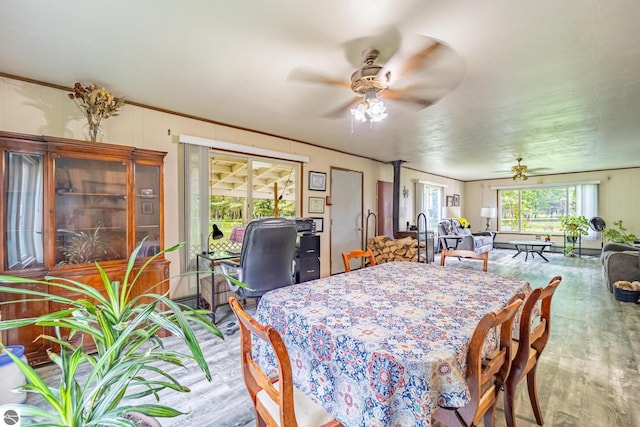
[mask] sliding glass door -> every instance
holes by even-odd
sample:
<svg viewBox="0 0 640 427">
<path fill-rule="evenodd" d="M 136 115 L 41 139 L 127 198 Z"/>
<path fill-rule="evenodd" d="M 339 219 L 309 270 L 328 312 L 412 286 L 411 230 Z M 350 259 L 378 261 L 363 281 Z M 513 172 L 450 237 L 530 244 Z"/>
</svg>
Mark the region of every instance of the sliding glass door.
<svg viewBox="0 0 640 427">
<path fill-rule="evenodd" d="M 191 270 L 195 268 L 196 253 L 226 251 L 237 252 L 241 249 L 244 226 L 253 219 L 275 216 L 293 218 L 297 217 L 298 183 L 300 163 L 284 160 L 268 159 L 234 153 L 222 152 L 206 147 L 184 144 L 185 218 L 190 218 L 186 238 L 189 249 L 187 264 Z"/>
</svg>

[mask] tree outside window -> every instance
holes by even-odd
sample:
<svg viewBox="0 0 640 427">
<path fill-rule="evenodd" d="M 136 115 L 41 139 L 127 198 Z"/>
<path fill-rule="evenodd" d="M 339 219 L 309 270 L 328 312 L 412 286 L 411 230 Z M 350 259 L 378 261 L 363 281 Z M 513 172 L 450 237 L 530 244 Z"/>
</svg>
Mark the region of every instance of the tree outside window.
<svg viewBox="0 0 640 427">
<path fill-rule="evenodd" d="M 543 234 L 562 233 L 560 217 L 564 215 L 578 215 L 578 185 L 569 186 L 523 189 L 505 189 L 499 191 L 500 203 L 500 230 L 517 232 Z"/>
</svg>

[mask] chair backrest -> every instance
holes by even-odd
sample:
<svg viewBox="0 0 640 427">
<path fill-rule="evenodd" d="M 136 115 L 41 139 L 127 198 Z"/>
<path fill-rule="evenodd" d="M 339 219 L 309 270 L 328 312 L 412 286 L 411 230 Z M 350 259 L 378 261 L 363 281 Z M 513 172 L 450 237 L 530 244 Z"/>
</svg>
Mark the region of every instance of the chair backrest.
<svg viewBox="0 0 640 427">
<path fill-rule="evenodd" d="M 448 235 L 451 230 L 451 223 L 449 220 L 443 219 L 438 224 L 438 235 L 441 236 Z"/>
<path fill-rule="evenodd" d="M 561 283 L 562 277 L 556 276 L 550 280 L 549 284 L 544 288 L 537 288 L 531 291 L 524 302 L 520 319 L 518 343 L 518 349 L 513 359 L 512 366 L 515 375 L 526 368 L 530 354 L 530 349 L 536 350 L 536 358 L 540 356 L 546 345 L 549 339 L 551 320 L 551 303 L 553 295 L 555 291 Z M 540 308 L 536 309 L 539 300 L 540 302 Z"/>
<path fill-rule="evenodd" d="M 369 258 L 369 265 L 372 266 L 376 265 L 375 257 L 374 257 L 373 253 L 370 249 L 365 251 L 357 249 L 351 251 L 347 253 L 342 253 L 343 263 L 344 261 L 345 272 L 349 272 L 351 270 L 350 265 L 350 260 L 357 258 Z"/>
<path fill-rule="evenodd" d="M 264 218 L 250 222 L 244 232 L 243 241 L 240 258 L 240 268 L 242 272 L 241 281 L 252 290 L 241 288 L 235 289 L 236 293 L 242 297 L 259 297 L 270 290 L 294 284 L 294 263 L 297 229 L 294 221 L 283 218 Z"/>
<path fill-rule="evenodd" d="M 522 299 L 516 299 L 501 311 L 488 313 L 480 320 L 473 333 L 468 349 L 466 379 L 470 394 L 470 402 L 462 408 L 445 408 L 437 410 L 448 418 L 442 418 L 446 422 L 452 418 L 458 422 L 451 422 L 446 425 L 461 424 L 471 426 L 477 426 L 482 418 L 485 417 L 485 425 L 494 425 L 487 422 L 487 416 L 495 418 L 495 408 L 497 397 L 510 369 L 511 353 L 511 341 L 514 316 L 522 303 Z M 485 354 L 486 348 L 485 343 L 487 336 L 494 328 L 498 328 L 500 336 L 497 348 L 489 354 Z M 453 412 L 455 417 L 450 416 Z"/>
<path fill-rule="evenodd" d="M 535 376 L 538 360 L 549 339 L 551 314 L 551 300 L 562 279 L 560 276 L 555 276 L 544 289 L 538 288 L 531 291 L 525 300 L 520 318 L 519 333 L 517 340 L 517 349 L 511 363 L 511 368 L 505 384 L 505 400 L 504 404 L 506 425 L 510 427 L 515 426 L 515 397 L 518 384 L 526 375 L 529 397 L 536 421 L 541 426 L 544 422 L 537 393 Z"/>
<path fill-rule="evenodd" d="M 297 426 L 294 409 L 294 401 L 293 380 L 290 359 L 284 343 L 278 331 L 270 325 L 264 326 L 260 324 L 244 310 L 236 298 L 230 297 L 229 303 L 238 321 L 241 337 L 241 361 L 243 376 L 250 395 L 256 410 L 268 425 Z M 273 348 L 278 366 L 278 377 L 274 378 L 269 377 L 252 357 L 252 335 L 269 343 Z M 268 410 L 260 402 L 256 396 L 263 390 L 279 407 L 280 420 L 274 420 Z M 278 388 L 274 387 L 274 382 L 278 380 Z"/>
</svg>

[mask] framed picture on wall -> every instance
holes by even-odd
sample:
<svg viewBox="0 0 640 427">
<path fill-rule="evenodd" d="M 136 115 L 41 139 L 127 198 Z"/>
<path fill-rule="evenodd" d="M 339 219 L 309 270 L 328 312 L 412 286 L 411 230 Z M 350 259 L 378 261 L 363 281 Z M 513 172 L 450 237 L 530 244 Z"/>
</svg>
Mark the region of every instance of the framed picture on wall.
<svg viewBox="0 0 640 427">
<path fill-rule="evenodd" d="M 458 194 L 454 194 L 453 197 L 453 204 L 452 206 L 456 207 L 460 207 L 460 195 Z"/>
<path fill-rule="evenodd" d="M 315 231 L 318 232 L 323 232 L 323 218 L 321 217 L 312 217 L 311 219 L 314 221 L 315 225 Z"/>
<path fill-rule="evenodd" d="M 141 209 L 143 214 L 153 214 L 154 211 L 152 202 L 142 202 Z"/>
<path fill-rule="evenodd" d="M 324 213 L 324 203 L 325 199 L 322 197 L 309 197 L 309 201 L 308 212 L 311 213 Z"/>
<path fill-rule="evenodd" d="M 309 174 L 309 190 L 322 191 L 326 191 L 326 173 L 310 171 Z"/>
<path fill-rule="evenodd" d="M 154 190 L 151 188 L 141 188 L 140 191 L 140 197 L 143 198 L 153 198 L 154 196 Z"/>
<path fill-rule="evenodd" d="M 446 196 L 446 205 L 447 207 L 451 207 L 454 206 L 453 203 L 453 196 Z"/>
</svg>

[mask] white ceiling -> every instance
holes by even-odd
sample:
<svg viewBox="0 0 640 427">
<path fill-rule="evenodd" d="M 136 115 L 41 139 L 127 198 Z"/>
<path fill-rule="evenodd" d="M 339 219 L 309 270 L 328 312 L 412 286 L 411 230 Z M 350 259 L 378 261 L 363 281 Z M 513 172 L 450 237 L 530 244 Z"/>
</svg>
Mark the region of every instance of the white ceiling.
<svg viewBox="0 0 640 427">
<path fill-rule="evenodd" d="M 536 0 L 439 1 L 435 0 L 181 0 L 63 0 L 0 0 L 0 72 L 69 87 L 77 81 L 100 84 L 127 100 L 385 161 L 405 160 L 408 167 L 462 180 L 508 177 L 516 156 L 524 156 L 523 163 L 543 174 L 640 166 L 640 33 L 637 22 L 640 15 L 640 1 Z M 463 71 L 462 81 L 435 104 L 419 111 L 396 101 L 387 101 L 389 117 L 371 127 L 352 123 L 348 112 L 336 119 L 322 116 L 354 97 L 349 88 L 289 80 L 292 69 L 310 70 L 334 79 L 347 81 L 358 64 L 361 50 L 368 47 L 380 48 L 383 57 L 391 55 L 394 42 L 401 48 L 394 60 L 417 50 L 425 35 L 442 41 L 458 54 L 437 62 L 404 83 L 442 84 L 455 72 Z"/>
</svg>

